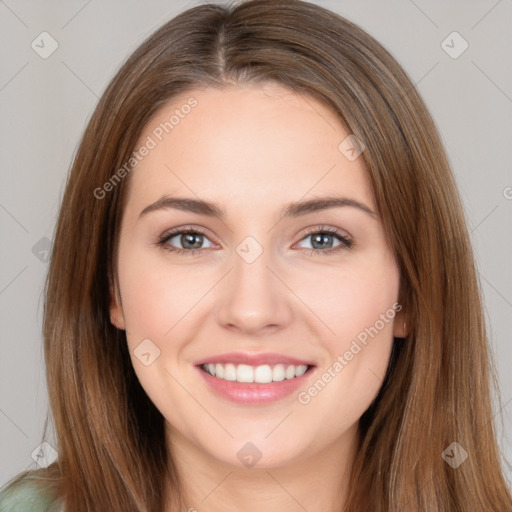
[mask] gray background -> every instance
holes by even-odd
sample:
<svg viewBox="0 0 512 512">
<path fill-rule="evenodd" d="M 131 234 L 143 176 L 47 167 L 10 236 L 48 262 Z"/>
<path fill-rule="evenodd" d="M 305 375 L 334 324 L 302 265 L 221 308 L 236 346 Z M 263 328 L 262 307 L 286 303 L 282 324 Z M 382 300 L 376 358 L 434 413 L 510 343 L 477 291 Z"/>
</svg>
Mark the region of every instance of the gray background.
<svg viewBox="0 0 512 512">
<path fill-rule="evenodd" d="M 123 60 L 157 27 L 184 9 L 202 3 L 198 1 L 48 1 L 0 0 L 0 153 L 1 157 L 0 218 L 2 248 L 0 266 L 1 349 L 0 365 L 0 486 L 23 469 L 38 467 L 31 455 L 40 443 L 48 404 L 44 376 L 41 330 L 42 292 L 47 265 L 44 252 L 51 238 L 67 172 L 83 130 L 103 90 Z M 502 390 L 502 404 L 494 404 L 500 443 L 506 460 L 512 463 L 512 339 L 512 171 L 512 71 L 510 55 L 512 46 L 512 4 L 511 0 L 431 1 L 424 0 L 315 1 L 359 24 L 391 51 L 416 83 L 436 121 L 453 166 L 466 211 L 477 258 L 492 343 Z M 470 46 L 457 59 L 448 55 L 440 44 L 454 31 L 458 31 Z M 56 51 L 44 60 L 30 45 L 45 30 L 59 43 Z M 461 41 L 448 39 L 446 44 L 460 50 Z M 512 480 L 512 471 L 506 466 L 507 479 Z"/>
</svg>

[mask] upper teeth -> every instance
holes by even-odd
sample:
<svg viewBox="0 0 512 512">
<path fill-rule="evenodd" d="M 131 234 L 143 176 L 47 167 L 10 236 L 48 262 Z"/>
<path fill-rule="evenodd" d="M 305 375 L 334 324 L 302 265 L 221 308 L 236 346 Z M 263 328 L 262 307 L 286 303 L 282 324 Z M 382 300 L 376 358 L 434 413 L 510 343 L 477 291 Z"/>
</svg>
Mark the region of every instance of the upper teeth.
<svg viewBox="0 0 512 512">
<path fill-rule="evenodd" d="M 255 367 L 244 364 L 235 365 L 230 363 L 226 364 L 216 364 L 210 363 L 201 365 L 206 372 L 215 377 L 230 381 L 237 381 L 243 383 L 269 383 L 273 381 L 281 381 L 285 379 L 291 379 L 295 377 L 299 377 L 305 373 L 308 367 L 307 365 L 287 365 L 279 364 L 271 367 L 270 365 L 263 365 Z"/>
</svg>

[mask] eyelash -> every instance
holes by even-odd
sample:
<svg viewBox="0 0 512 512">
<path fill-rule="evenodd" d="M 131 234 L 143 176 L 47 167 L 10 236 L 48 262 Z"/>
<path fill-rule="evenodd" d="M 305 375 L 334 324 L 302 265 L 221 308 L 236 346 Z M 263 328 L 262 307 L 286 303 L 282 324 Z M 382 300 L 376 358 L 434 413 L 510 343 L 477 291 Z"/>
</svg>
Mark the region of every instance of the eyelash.
<svg viewBox="0 0 512 512">
<path fill-rule="evenodd" d="M 304 234 L 300 241 L 309 236 L 317 234 L 326 233 L 336 236 L 341 243 L 337 247 L 325 250 L 321 249 L 305 249 L 310 256 L 326 256 L 331 255 L 345 249 L 351 249 L 353 246 L 353 241 L 346 237 L 337 229 L 325 226 L 320 226 Z M 208 238 L 206 233 L 199 228 L 186 228 L 178 228 L 160 237 L 156 244 L 163 249 L 178 255 L 197 256 L 206 249 L 192 249 L 188 250 L 176 248 L 166 243 L 177 235 L 186 234 L 199 234 Z"/>
</svg>

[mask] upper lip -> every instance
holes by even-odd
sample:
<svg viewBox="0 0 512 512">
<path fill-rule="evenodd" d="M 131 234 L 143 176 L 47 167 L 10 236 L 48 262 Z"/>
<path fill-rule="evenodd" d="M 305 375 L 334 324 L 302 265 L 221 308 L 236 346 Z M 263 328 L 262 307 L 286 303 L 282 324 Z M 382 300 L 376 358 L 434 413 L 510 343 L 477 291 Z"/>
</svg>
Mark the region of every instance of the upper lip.
<svg viewBox="0 0 512 512">
<path fill-rule="evenodd" d="M 209 363 L 214 364 L 221 363 L 244 364 L 252 366 L 285 364 L 298 366 L 303 365 L 313 366 L 313 363 L 307 361 L 277 353 L 258 353 L 236 352 L 232 352 L 230 353 L 220 354 L 201 359 L 194 364 L 198 366 Z"/>
</svg>

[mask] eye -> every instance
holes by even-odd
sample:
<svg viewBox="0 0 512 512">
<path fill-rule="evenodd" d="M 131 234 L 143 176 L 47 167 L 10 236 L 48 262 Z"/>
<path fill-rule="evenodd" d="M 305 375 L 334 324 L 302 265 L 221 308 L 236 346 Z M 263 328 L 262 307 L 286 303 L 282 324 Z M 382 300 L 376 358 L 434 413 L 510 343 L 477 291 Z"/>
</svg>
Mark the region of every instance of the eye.
<svg viewBox="0 0 512 512">
<path fill-rule="evenodd" d="M 184 228 L 177 228 L 165 234 L 157 241 L 157 245 L 170 252 L 181 255 L 196 256 L 201 254 L 205 248 L 202 246 L 205 240 L 209 240 L 204 232 L 198 228 L 186 227 Z M 310 231 L 300 240 L 311 239 L 313 247 L 309 249 L 309 255 L 327 255 L 332 254 L 344 249 L 348 249 L 353 246 L 353 242 L 342 232 L 335 228 L 322 226 Z M 332 246 L 334 238 L 339 241 L 338 245 Z M 173 244 L 180 244 L 183 248 L 177 247 Z M 214 245 L 210 242 L 210 248 Z"/>
<path fill-rule="evenodd" d="M 313 231 L 309 231 L 302 240 L 311 239 L 312 248 L 309 248 L 309 255 L 330 255 L 344 249 L 349 249 L 353 246 L 353 242 L 342 232 L 335 228 L 321 226 L 323 227 L 318 227 Z M 338 239 L 339 244 L 335 246 L 332 245 L 334 239 Z"/>
<path fill-rule="evenodd" d="M 201 247 L 205 239 L 208 240 L 204 232 L 197 228 L 178 228 L 166 234 L 158 240 L 157 245 L 173 253 L 195 256 L 201 253 L 203 249 Z M 171 245 L 172 240 L 174 244 L 182 244 L 183 249 Z"/>
</svg>

